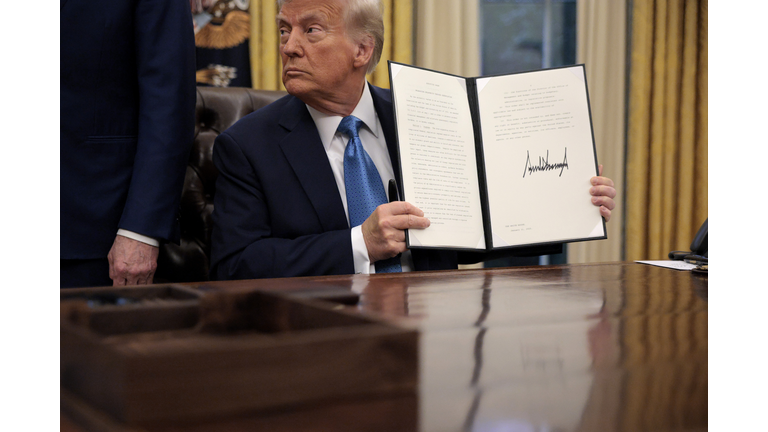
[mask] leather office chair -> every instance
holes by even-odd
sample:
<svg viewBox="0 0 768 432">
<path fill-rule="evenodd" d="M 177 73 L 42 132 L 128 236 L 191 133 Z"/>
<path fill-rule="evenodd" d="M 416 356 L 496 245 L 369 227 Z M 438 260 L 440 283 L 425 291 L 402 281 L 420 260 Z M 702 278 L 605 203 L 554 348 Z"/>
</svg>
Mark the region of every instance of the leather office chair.
<svg viewBox="0 0 768 432">
<path fill-rule="evenodd" d="M 198 87 L 196 108 L 195 137 L 188 164 L 181 199 L 179 218 L 181 233 L 180 244 L 167 243 L 161 244 L 155 282 L 188 282 L 209 280 L 213 200 L 215 193 L 215 184 L 218 172 L 212 161 L 212 154 L 215 137 L 242 117 L 286 95 L 284 91 L 255 90 L 248 88 L 232 88 Z"/>
</svg>

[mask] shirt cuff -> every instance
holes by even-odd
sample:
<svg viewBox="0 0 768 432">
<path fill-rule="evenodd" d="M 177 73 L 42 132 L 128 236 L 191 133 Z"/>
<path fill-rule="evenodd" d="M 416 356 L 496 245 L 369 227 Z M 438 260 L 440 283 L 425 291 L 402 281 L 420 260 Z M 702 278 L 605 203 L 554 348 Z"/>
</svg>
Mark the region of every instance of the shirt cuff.
<svg viewBox="0 0 768 432">
<path fill-rule="evenodd" d="M 354 263 L 354 269 L 356 274 L 371 274 L 371 263 L 368 254 L 367 247 L 366 247 L 362 232 L 362 226 L 359 225 L 351 229 L 351 238 Z"/>
<path fill-rule="evenodd" d="M 159 241 L 153 238 L 146 236 L 130 231 L 122 229 L 118 229 L 117 234 L 118 235 L 132 239 L 155 247 L 159 247 Z"/>
</svg>

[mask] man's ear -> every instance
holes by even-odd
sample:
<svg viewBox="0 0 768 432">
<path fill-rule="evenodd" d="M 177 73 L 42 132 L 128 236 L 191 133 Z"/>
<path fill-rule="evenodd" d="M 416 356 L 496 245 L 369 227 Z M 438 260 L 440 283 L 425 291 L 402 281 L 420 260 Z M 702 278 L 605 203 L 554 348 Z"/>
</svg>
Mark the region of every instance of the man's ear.
<svg viewBox="0 0 768 432">
<path fill-rule="evenodd" d="M 374 48 L 374 41 L 372 37 L 368 35 L 366 35 L 361 42 L 356 45 L 356 50 L 354 60 L 354 67 L 358 68 L 367 66 L 372 59 Z"/>
</svg>

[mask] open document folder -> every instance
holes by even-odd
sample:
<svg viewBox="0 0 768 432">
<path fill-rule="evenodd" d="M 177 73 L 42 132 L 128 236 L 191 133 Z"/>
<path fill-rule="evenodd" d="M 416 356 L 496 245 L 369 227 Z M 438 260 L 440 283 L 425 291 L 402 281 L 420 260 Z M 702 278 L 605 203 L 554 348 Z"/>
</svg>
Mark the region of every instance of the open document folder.
<svg viewBox="0 0 768 432">
<path fill-rule="evenodd" d="M 393 62 L 389 62 L 401 170 L 402 198 L 423 210 L 432 224 L 425 230 L 408 230 L 406 240 L 409 248 L 438 248 L 486 250 L 607 238 L 605 222 L 589 198 L 590 179 L 598 173 L 584 65 L 478 78 L 466 78 Z"/>
</svg>

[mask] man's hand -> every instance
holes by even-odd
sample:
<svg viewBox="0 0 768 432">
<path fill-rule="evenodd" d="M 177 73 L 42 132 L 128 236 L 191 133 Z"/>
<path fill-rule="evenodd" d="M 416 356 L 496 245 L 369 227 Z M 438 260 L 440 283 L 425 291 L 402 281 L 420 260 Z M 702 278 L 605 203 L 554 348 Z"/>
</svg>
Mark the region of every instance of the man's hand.
<svg viewBox="0 0 768 432">
<path fill-rule="evenodd" d="M 111 249 L 108 255 L 109 269 L 109 275 L 113 282 L 113 286 L 138 285 L 151 284 L 157 267 L 157 261 L 159 253 L 159 248 L 119 235 L 117 235 L 115 240 Z"/>
<path fill-rule="evenodd" d="M 592 204 L 599 207 L 600 214 L 604 217 L 606 222 L 610 220 L 611 212 L 615 207 L 615 203 L 613 199 L 616 195 L 616 191 L 612 180 L 606 177 L 602 177 L 603 165 L 599 165 L 599 176 L 592 177 L 590 181 L 592 185 L 590 189 Z"/>
<path fill-rule="evenodd" d="M 362 232 L 371 262 L 391 258 L 406 250 L 404 229 L 422 229 L 427 227 L 431 224 L 422 211 L 408 202 L 397 201 L 387 204 L 382 204 L 370 215 L 362 225 Z"/>
</svg>

